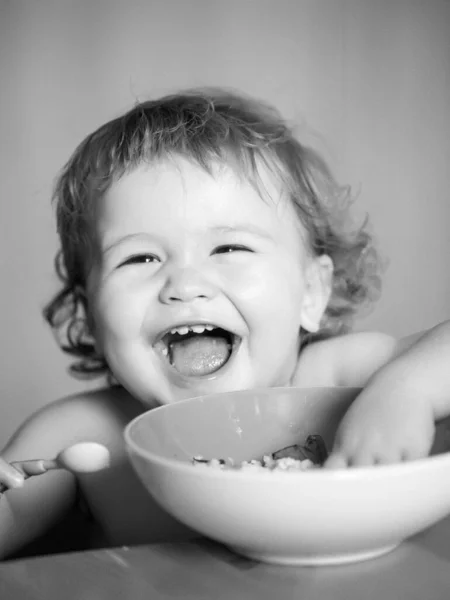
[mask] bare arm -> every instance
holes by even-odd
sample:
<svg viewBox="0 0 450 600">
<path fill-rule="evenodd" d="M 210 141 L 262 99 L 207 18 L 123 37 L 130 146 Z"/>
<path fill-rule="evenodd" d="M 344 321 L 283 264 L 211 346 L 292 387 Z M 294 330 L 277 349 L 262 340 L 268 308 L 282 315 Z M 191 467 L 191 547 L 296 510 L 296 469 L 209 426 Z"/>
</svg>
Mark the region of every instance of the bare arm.
<svg viewBox="0 0 450 600">
<path fill-rule="evenodd" d="M 59 471 L 27 479 L 21 487 L 7 490 L 0 498 L 0 559 L 4 558 L 27 544 L 52 527 L 57 521 L 70 507 L 75 496 L 75 481 L 73 475 L 63 471 Z M 17 460 L 21 460 L 33 457 L 47 457 L 53 454 L 51 445 L 42 442 L 39 434 L 40 424 L 31 421 L 21 430 L 2 452 L 2 459 L 8 463 Z M 3 475 L 2 480 L 8 484 L 8 477 Z M 2 465 L 4 469 L 8 469 L 8 465 Z"/>
<path fill-rule="evenodd" d="M 341 355 L 346 357 L 346 367 L 341 369 L 341 385 L 353 385 L 351 374 L 360 371 L 362 363 L 366 381 L 360 382 L 364 388 L 345 416 L 338 430 L 333 451 L 327 466 L 363 465 L 394 462 L 426 456 L 430 450 L 434 435 L 434 425 L 436 421 L 450 414 L 450 320 L 424 333 L 396 342 L 390 338 L 380 339 L 373 345 L 367 344 L 364 349 L 357 344 Z"/>
<path fill-rule="evenodd" d="M 75 483 L 74 476 L 67 472 L 58 471 L 30 479 L 29 478 L 22 489 L 9 490 L 0 498 L 0 559 L 5 558 L 46 532 L 67 512 L 74 502 L 75 494 Z"/>
<path fill-rule="evenodd" d="M 394 380 L 398 381 L 413 395 L 426 397 L 431 406 L 435 421 L 439 420 L 450 415 L 450 320 L 442 323 L 427 331 L 405 340 L 401 340 L 398 345 L 399 350 L 393 360 L 380 375 L 380 383 L 374 378 L 374 385 L 393 385 Z"/>
<path fill-rule="evenodd" d="M 71 507 L 75 499 L 76 485 L 75 477 L 67 471 L 57 470 L 26 479 L 20 488 L 7 490 L 0 498 L 0 559 L 4 558 L 22 547 L 50 529 Z M 98 431 L 108 429 L 100 423 L 99 411 L 90 408 L 96 404 L 91 400 L 74 397 L 49 405 L 26 421 L 15 434 L 2 452 L 2 458 L 6 463 L 39 458 L 53 458 L 63 449 L 76 442 L 99 439 Z M 3 461 L 0 465 L 0 480 L 9 484 L 12 468 Z"/>
</svg>

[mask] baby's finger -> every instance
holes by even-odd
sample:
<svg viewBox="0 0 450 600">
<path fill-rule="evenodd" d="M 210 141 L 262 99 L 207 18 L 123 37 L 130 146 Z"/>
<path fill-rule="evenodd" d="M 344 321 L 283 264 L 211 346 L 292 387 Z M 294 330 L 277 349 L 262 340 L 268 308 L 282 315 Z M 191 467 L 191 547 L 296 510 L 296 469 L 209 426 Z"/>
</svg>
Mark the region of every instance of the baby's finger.
<svg viewBox="0 0 450 600">
<path fill-rule="evenodd" d="M 366 448 L 360 450 L 352 456 L 349 462 L 352 467 L 361 467 L 377 465 L 379 466 L 386 465 L 397 464 L 402 461 L 400 450 L 396 447 L 387 448 L 384 446 L 382 450 L 375 448 L 374 449 Z"/>
<path fill-rule="evenodd" d="M 18 488 L 23 486 L 25 478 L 23 474 L 13 466 L 4 460 L 5 459 L 0 458 L 0 493 L 10 488 Z"/>
<path fill-rule="evenodd" d="M 335 452 L 336 453 L 331 453 L 323 465 L 323 468 L 328 469 L 334 470 L 339 469 L 344 469 L 348 467 L 348 461 L 346 457 L 342 454 Z"/>
<path fill-rule="evenodd" d="M 428 456 L 428 452 L 424 452 L 423 448 L 419 446 L 413 446 L 404 449 L 401 453 L 400 460 L 406 462 L 417 460 Z"/>
<path fill-rule="evenodd" d="M 372 466 L 379 463 L 380 457 L 374 452 L 367 449 L 359 450 L 349 457 L 349 465 L 352 467 L 363 467 Z"/>
</svg>

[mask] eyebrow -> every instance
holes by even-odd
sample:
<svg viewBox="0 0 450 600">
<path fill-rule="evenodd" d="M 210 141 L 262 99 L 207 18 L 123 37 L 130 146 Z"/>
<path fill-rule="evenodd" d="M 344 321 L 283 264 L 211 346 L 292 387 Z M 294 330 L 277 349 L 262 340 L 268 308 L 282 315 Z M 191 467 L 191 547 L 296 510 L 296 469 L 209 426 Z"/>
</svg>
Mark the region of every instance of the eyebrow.
<svg viewBox="0 0 450 600">
<path fill-rule="evenodd" d="M 134 233 L 128 234 L 113 240 L 104 246 L 101 247 L 102 253 L 106 254 L 122 243 L 144 238 L 148 235 L 144 232 L 140 232 L 138 233 Z"/>
<path fill-rule="evenodd" d="M 226 226 L 218 226 L 210 228 L 213 233 L 226 234 L 245 233 L 249 233 L 269 240 L 273 239 L 271 235 L 262 229 L 252 224 L 244 224 L 246 225 Z M 106 254 L 119 245 L 125 242 L 147 238 L 148 236 L 147 232 L 141 232 L 137 233 L 131 233 L 114 240 L 106 245 L 102 249 L 102 253 Z M 155 237 L 153 233 L 151 237 Z"/>
<path fill-rule="evenodd" d="M 212 230 L 217 233 L 248 233 L 262 237 L 268 239 L 273 239 L 271 235 L 267 232 L 260 228 L 252 224 L 244 224 L 246 225 L 227 226 L 223 226 L 213 227 Z"/>
</svg>

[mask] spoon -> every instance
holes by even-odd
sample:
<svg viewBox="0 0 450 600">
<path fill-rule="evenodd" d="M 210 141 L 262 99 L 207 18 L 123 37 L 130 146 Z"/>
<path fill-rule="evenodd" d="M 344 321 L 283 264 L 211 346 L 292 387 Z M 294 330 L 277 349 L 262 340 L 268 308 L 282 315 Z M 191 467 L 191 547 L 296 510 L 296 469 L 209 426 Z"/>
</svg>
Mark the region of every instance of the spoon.
<svg viewBox="0 0 450 600">
<path fill-rule="evenodd" d="M 22 472 L 26 478 L 36 475 L 42 474 L 50 470 L 59 469 L 64 469 L 76 474 L 95 472 L 108 467 L 110 463 L 110 453 L 106 447 L 96 442 L 81 442 L 68 447 L 60 452 L 54 459 L 39 459 L 23 461 L 18 461 L 11 463 L 15 468 Z M 0 494 L 9 489 L 8 484 L 0 483 Z"/>
</svg>

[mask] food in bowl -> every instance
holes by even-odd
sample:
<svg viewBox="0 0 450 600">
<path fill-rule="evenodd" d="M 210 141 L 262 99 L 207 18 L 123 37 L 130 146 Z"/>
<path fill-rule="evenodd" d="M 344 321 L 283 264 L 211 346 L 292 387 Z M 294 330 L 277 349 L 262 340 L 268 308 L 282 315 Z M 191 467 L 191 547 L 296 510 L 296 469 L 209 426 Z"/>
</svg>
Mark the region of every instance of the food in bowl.
<svg viewBox="0 0 450 600">
<path fill-rule="evenodd" d="M 318 468 L 322 466 L 328 455 L 325 443 L 322 437 L 316 433 L 308 436 L 304 445 L 291 445 L 269 454 L 265 454 L 261 459 L 252 459 L 248 461 L 241 461 L 237 463 L 230 457 L 225 459 L 221 458 L 206 459 L 202 456 L 195 456 L 192 461 L 195 466 L 204 466 L 219 469 L 265 470 L 274 471 L 305 471 L 312 468 Z"/>
</svg>

